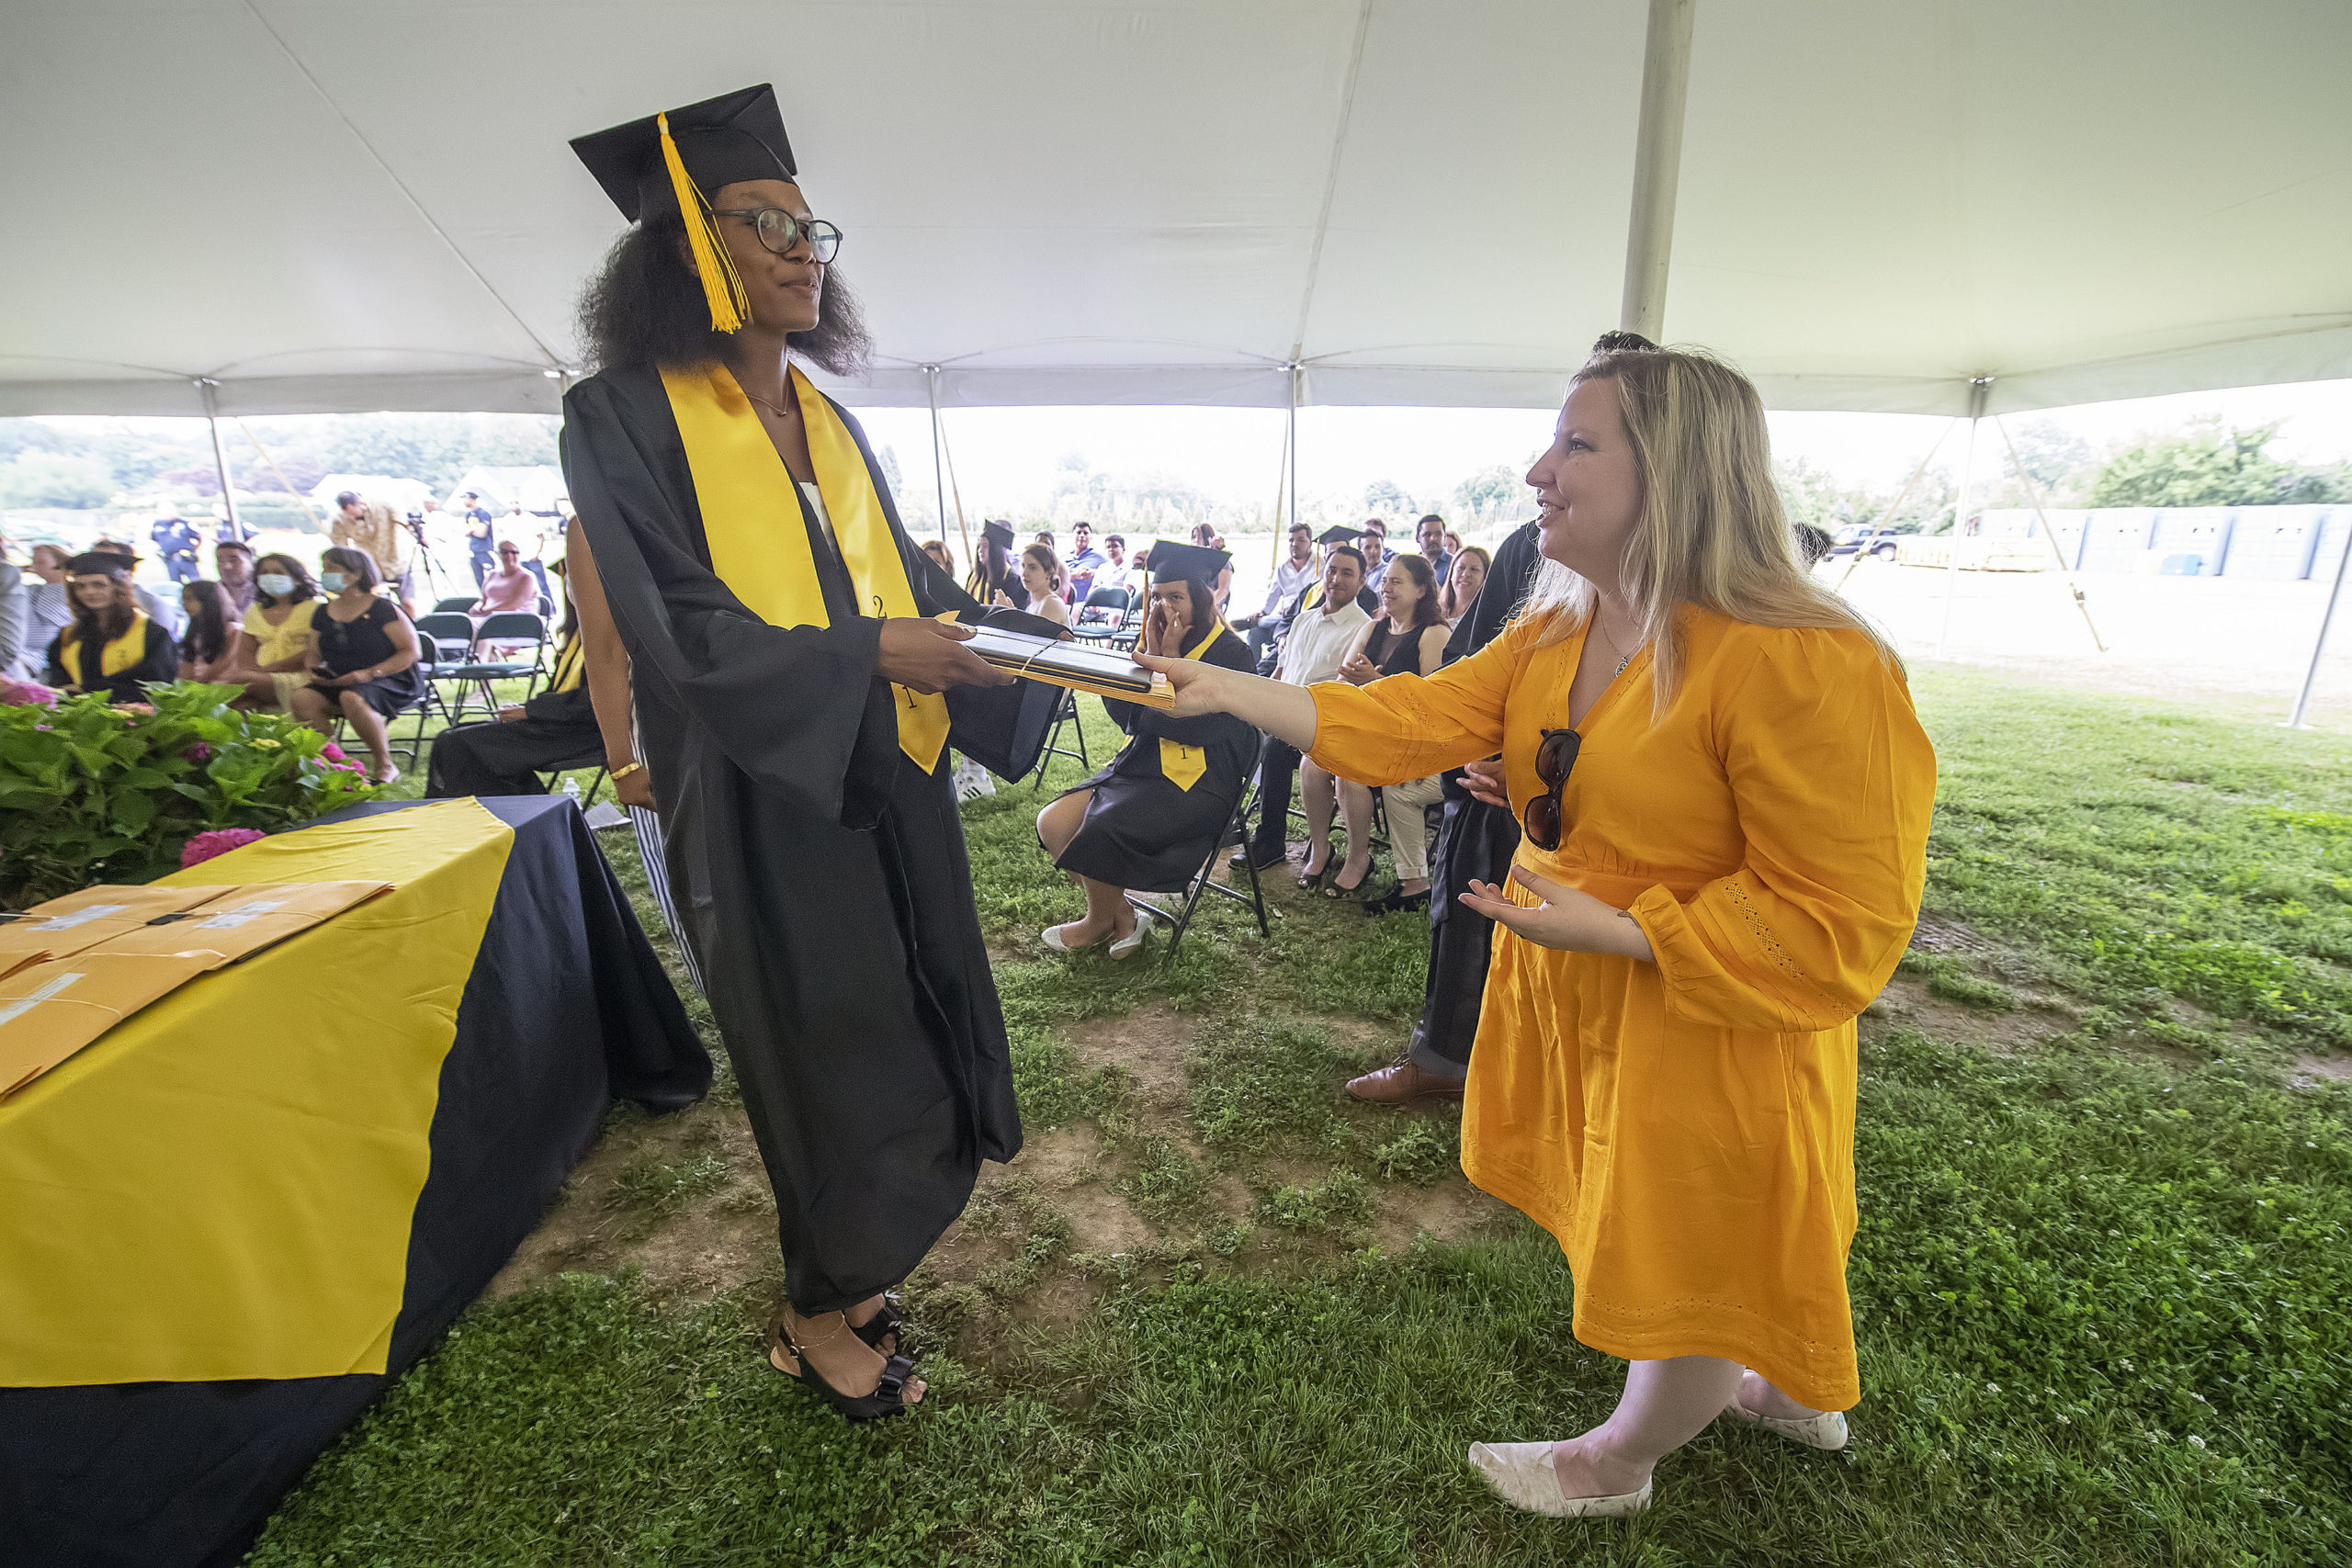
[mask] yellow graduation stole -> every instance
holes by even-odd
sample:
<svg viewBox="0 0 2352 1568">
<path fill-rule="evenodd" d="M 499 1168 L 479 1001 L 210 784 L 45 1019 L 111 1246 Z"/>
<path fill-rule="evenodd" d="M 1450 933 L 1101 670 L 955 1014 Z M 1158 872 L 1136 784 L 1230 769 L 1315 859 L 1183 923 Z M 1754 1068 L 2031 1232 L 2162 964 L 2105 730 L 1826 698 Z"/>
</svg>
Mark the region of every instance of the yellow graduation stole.
<svg viewBox="0 0 2352 1568">
<path fill-rule="evenodd" d="M 576 635 L 563 640 L 559 649 L 549 690 L 558 693 L 573 691 L 581 686 L 584 678 L 584 640 Z"/>
<path fill-rule="evenodd" d="M 134 610 L 129 628 L 103 647 L 99 660 L 101 677 L 114 676 L 139 664 L 145 656 L 146 642 L 145 632 L 150 620 L 143 612 Z M 60 643 L 60 659 L 74 685 L 86 689 L 90 684 L 82 665 L 83 645 L 77 637 Z"/>
<path fill-rule="evenodd" d="M 1164 776 L 1186 792 L 1205 773 L 1206 754 L 1204 749 L 1161 738 L 1159 742 L 1161 770 Z M 1207 635 L 1183 657 L 1188 660 L 1197 660 L 1226 629 L 1220 621 L 1214 625 Z"/>
<path fill-rule="evenodd" d="M 774 626 L 830 625 L 808 532 L 801 525 L 798 489 L 739 385 L 723 365 L 703 371 L 663 369 L 662 378 L 684 445 L 714 570 L 748 609 Z M 919 615 L 904 565 L 862 454 L 835 410 L 795 367 L 790 369 L 820 496 L 861 608 L 884 618 Z M 934 769 L 946 740 L 950 721 L 944 695 L 922 695 L 894 684 L 900 749 L 927 773 Z"/>
</svg>

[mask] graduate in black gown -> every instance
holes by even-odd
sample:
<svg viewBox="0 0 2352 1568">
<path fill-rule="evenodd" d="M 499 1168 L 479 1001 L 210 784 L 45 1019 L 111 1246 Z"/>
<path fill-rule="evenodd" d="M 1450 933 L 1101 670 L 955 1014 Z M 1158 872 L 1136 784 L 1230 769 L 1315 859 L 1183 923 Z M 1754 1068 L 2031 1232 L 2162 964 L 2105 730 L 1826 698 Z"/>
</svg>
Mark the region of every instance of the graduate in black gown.
<svg viewBox="0 0 2352 1568">
<path fill-rule="evenodd" d="M 76 555 L 64 562 L 73 618 L 49 643 L 45 657 L 45 682 L 69 693 L 106 693 L 111 704 L 145 701 L 148 683 L 169 683 L 178 677 L 178 650 L 170 634 L 140 608 L 132 587 L 130 558 L 106 551 Z"/>
<path fill-rule="evenodd" d="M 945 752 L 948 743 L 1015 776 L 1034 759 L 1058 691 L 1008 677 L 974 656 L 939 613 L 995 623 L 909 539 L 856 421 L 811 385 L 797 362 L 849 373 L 863 360 L 865 334 L 830 265 L 842 239 L 804 197 L 774 94 L 764 85 L 577 140 L 572 146 L 635 228 L 617 243 L 582 302 L 583 336 L 599 370 L 567 393 L 560 452 L 578 520 L 567 548 L 588 647 L 590 688 L 620 798 L 660 809 L 668 876 L 776 1197 L 786 1291 L 770 1334 L 770 1359 L 857 1419 L 896 1413 L 922 1395 L 885 1292 L 904 1279 L 964 1209 L 982 1159 L 1010 1160 L 1022 1147 L 1003 1022 L 981 937 Z"/>
<path fill-rule="evenodd" d="M 1046 929 L 1041 940 L 1055 951 L 1070 952 L 1107 942 L 1111 957 L 1123 958 L 1138 949 L 1149 924 L 1125 897 L 1127 891 L 1181 892 L 1201 869 L 1229 822 L 1259 751 L 1260 732 L 1229 714 L 1176 719 L 1148 706 L 1104 698 L 1105 711 L 1132 738 L 1113 761 L 1088 781 L 1057 797 L 1039 814 L 1037 829 L 1041 843 L 1060 868 L 1081 878 L 1089 910 L 1081 920 Z M 1161 541 L 1149 547 L 1150 599 L 1141 647 L 1147 652 L 1199 660 L 1246 672 L 1255 668 L 1246 644 L 1216 613 L 1215 583 L 1231 558 L 1227 551 Z"/>
<path fill-rule="evenodd" d="M 1442 774 L 1442 819 L 1430 853 L 1430 947 L 1423 1015 L 1413 1031 L 1406 1052 L 1395 1065 L 1351 1080 L 1346 1088 L 1357 1099 L 1393 1104 L 1456 1097 L 1463 1093 L 1491 955 L 1493 922 L 1459 901 L 1473 880 L 1497 885 L 1507 879 L 1521 830 L 1511 809 L 1476 798 L 1460 769 Z M 1447 641 L 1443 661 L 1450 664 L 1484 648 L 1520 610 L 1541 561 L 1539 530 L 1532 522 L 1511 534 L 1497 549 L 1485 585 Z"/>
</svg>

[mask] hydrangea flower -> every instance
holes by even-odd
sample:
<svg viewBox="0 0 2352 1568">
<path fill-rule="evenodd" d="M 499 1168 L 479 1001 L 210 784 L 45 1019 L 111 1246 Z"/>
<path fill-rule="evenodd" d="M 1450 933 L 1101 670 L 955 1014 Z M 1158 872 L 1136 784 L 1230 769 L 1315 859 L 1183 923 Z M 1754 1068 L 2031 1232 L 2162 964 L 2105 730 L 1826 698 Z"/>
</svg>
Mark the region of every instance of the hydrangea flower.
<svg viewBox="0 0 2352 1568">
<path fill-rule="evenodd" d="M 250 829 L 226 829 L 212 830 L 198 834 L 187 840 L 182 852 L 181 867 L 187 869 L 216 856 L 264 838 L 266 834 Z"/>
<path fill-rule="evenodd" d="M 186 760 L 199 764 L 209 761 L 212 755 L 212 750 L 209 744 L 201 740 L 192 740 L 185 749 L 183 754 Z"/>
<path fill-rule="evenodd" d="M 0 705 L 50 705 L 55 703 L 59 695 L 57 691 L 40 682 L 28 680 L 0 679 Z"/>
</svg>

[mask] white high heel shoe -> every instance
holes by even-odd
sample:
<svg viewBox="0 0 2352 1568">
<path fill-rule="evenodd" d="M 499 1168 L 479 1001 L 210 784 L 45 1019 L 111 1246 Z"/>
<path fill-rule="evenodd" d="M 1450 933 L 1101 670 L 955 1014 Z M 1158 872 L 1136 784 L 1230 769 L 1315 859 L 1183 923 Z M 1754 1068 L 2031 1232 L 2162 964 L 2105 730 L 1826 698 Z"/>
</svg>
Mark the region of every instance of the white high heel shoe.
<svg viewBox="0 0 2352 1568">
<path fill-rule="evenodd" d="M 1126 958 L 1140 949 L 1153 919 L 1148 911 L 1137 910 L 1136 927 L 1129 935 L 1112 942 L 1107 950 L 1108 956 L 1114 960 Z"/>
<path fill-rule="evenodd" d="M 1752 1411 L 1740 1403 L 1736 1393 L 1726 1409 L 1739 1419 L 1770 1430 L 1800 1444 L 1826 1451 L 1838 1451 L 1847 1446 L 1850 1432 L 1844 1412 L 1829 1412 L 1804 1418 L 1793 1419 L 1769 1417 Z"/>
<path fill-rule="evenodd" d="M 1653 1483 L 1646 1481 L 1636 1493 L 1570 1498 L 1562 1494 L 1551 1455 L 1555 1444 L 1544 1442 L 1497 1444 L 1475 1443 L 1469 1449 L 1469 1460 L 1492 1489 L 1507 1502 L 1524 1510 L 1554 1517 L 1573 1518 L 1629 1517 L 1645 1511 L 1652 1504 Z"/>
</svg>

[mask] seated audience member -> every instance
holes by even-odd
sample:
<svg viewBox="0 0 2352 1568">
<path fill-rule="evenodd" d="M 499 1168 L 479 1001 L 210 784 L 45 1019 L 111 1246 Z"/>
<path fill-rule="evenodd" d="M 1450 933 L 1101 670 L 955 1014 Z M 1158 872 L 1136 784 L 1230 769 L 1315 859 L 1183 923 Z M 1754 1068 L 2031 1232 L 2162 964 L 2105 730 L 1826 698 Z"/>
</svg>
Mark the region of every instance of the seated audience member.
<svg viewBox="0 0 2352 1568">
<path fill-rule="evenodd" d="M 1448 581 L 1456 553 L 1446 544 L 1447 535 L 1442 516 L 1432 513 L 1422 517 L 1416 526 L 1415 536 L 1421 555 L 1430 563 L 1439 586 L 1442 588 Z"/>
<path fill-rule="evenodd" d="M 965 584 L 967 594 L 983 604 L 1011 604 L 1014 608 L 1028 609 L 1028 594 L 1011 552 L 1016 536 L 1009 525 L 994 519 L 983 524 L 983 536 L 977 552 L 973 572 Z"/>
<path fill-rule="evenodd" d="M 502 538 L 496 546 L 497 566 L 484 576 L 479 598 L 467 613 L 478 619 L 497 613 L 537 613 L 540 592 L 537 578 L 523 566 L 519 546 L 514 540 Z"/>
<path fill-rule="evenodd" d="M 1214 586 L 1217 614 L 1221 618 L 1229 607 L 1232 591 L 1233 573 L 1228 552 L 1227 564 L 1218 571 Z M 1226 545 L 1208 524 L 1194 525 L 1190 533 L 1192 547 L 1222 552 Z"/>
<path fill-rule="evenodd" d="M 1447 579 L 1441 593 L 1441 617 L 1450 626 L 1456 624 L 1468 613 L 1487 580 L 1491 565 L 1489 555 L 1482 547 L 1464 547 L 1455 553 L 1453 570 Z"/>
<path fill-rule="evenodd" d="M 1395 556 L 1382 592 L 1386 614 L 1361 631 L 1338 674 L 1350 684 L 1365 685 L 1390 674 L 1432 675 L 1441 667 L 1449 629 L 1438 614 L 1439 589 L 1430 564 L 1419 555 Z M 1394 892 L 1364 902 L 1368 913 L 1425 908 L 1429 903 L 1428 834 L 1425 809 L 1442 800 L 1441 777 L 1433 775 L 1380 787 L 1398 881 Z M 1336 780 L 1350 825 L 1349 853 L 1341 876 L 1353 867 L 1359 886 L 1371 862 L 1370 834 L 1359 832 L 1355 824 L 1371 820 L 1372 790 L 1348 780 Z M 1310 759 L 1303 764 L 1309 797 L 1331 777 Z M 1337 879 L 1326 894 L 1336 898 L 1344 890 Z"/>
<path fill-rule="evenodd" d="M 255 558 L 250 546 L 241 541 L 223 540 L 214 547 L 216 579 L 229 599 L 232 614 L 231 623 L 232 627 L 239 623 L 254 603 L 256 592 L 254 583 Z"/>
<path fill-rule="evenodd" d="M 955 574 L 955 561 L 952 552 L 943 540 L 924 540 L 919 547 L 953 581 Z"/>
<path fill-rule="evenodd" d="M 272 553 L 255 562 L 255 600 L 245 615 L 239 629 L 240 667 L 245 671 L 246 695 L 241 705 L 293 712 L 293 694 L 310 683 L 310 630 L 319 588 L 305 567 L 294 557 Z"/>
<path fill-rule="evenodd" d="M 1393 558 L 1385 551 L 1385 524 L 1377 516 L 1367 518 L 1358 532 L 1358 544 L 1366 562 L 1364 591 L 1376 596 L 1379 592 Z"/>
<path fill-rule="evenodd" d="M 243 667 L 232 604 L 221 584 L 200 579 L 183 583 L 180 595 L 188 627 L 178 641 L 178 679 L 210 682 L 238 682 Z"/>
<path fill-rule="evenodd" d="M 1148 707 L 1105 698 L 1107 714 L 1132 738 L 1114 760 L 1092 778 L 1053 800 L 1037 817 L 1038 839 L 1059 868 L 1079 877 L 1088 900 L 1084 919 L 1046 930 L 1041 940 L 1052 950 L 1068 953 L 1108 942 L 1110 956 L 1122 959 L 1139 948 L 1148 923 L 1127 900 L 1126 892 L 1181 892 L 1200 871 L 1233 816 L 1259 746 L 1257 731 L 1227 715 L 1177 722 Z M 1151 551 L 1155 565 L 1141 647 L 1245 671 L 1252 668 L 1245 647 L 1213 614 L 1213 580 L 1227 558 L 1223 553 L 1163 543 Z"/>
<path fill-rule="evenodd" d="M 1074 526 L 1074 550 L 1065 562 L 1069 603 L 1081 604 L 1091 589 L 1099 568 L 1104 564 L 1105 557 L 1092 547 L 1091 524 L 1080 522 Z"/>
<path fill-rule="evenodd" d="M 134 574 L 131 592 L 140 610 L 165 629 L 168 635 L 175 638 L 180 629 L 178 610 L 175 603 L 167 603 L 136 583 Z M 111 554 L 119 557 L 133 574 L 139 559 L 132 547 L 123 542 L 102 538 L 92 544 L 91 552 Z"/>
<path fill-rule="evenodd" d="M 29 592 L 24 581 L 23 570 L 11 557 L 7 539 L 0 535 L 0 682 L 19 676 L 26 652 L 27 609 Z"/>
<path fill-rule="evenodd" d="M 1062 598 L 1061 563 L 1047 546 L 1033 544 L 1024 549 L 1022 556 L 1023 585 L 1028 600 L 1027 611 L 1062 626 L 1069 626 L 1070 616 Z M 1020 609 L 1008 595 L 999 592 L 995 604 Z"/>
<path fill-rule="evenodd" d="M 1288 532 L 1288 556 L 1277 566 L 1261 609 L 1231 621 L 1232 628 L 1249 633 L 1247 642 L 1254 660 L 1261 660 L 1274 643 L 1283 622 L 1304 592 L 1316 581 L 1313 536 L 1306 524 L 1294 523 Z"/>
<path fill-rule="evenodd" d="M 44 682 L 73 694 L 103 692 L 115 704 L 144 701 L 147 683 L 172 682 L 177 675 L 178 660 L 170 633 L 140 605 L 130 581 L 130 564 L 119 553 L 93 551 L 69 558 L 64 568 L 70 590 L 73 619 L 47 645 Z"/>
<path fill-rule="evenodd" d="M 1370 617 L 1357 602 L 1363 563 L 1361 551 L 1342 542 L 1327 550 L 1315 604 L 1297 611 L 1283 644 L 1273 678 L 1301 687 L 1336 679 L 1340 666 Z M 1264 738 L 1260 753 L 1261 814 L 1250 845 L 1235 853 L 1236 865 L 1245 852 L 1261 871 L 1283 863 L 1287 855 L 1287 820 L 1294 773 L 1300 769 L 1301 752 L 1271 733 Z M 1319 800 L 1311 789 L 1306 796 L 1309 828 L 1307 862 L 1299 878 L 1301 886 L 1312 886 L 1329 868 L 1329 831 L 1333 809 L 1329 773 L 1317 770 L 1325 784 Z M 1368 810 L 1365 821 L 1349 821 L 1351 844 L 1368 843 Z"/>
<path fill-rule="evenodd" d="M 58 634 L 73 622 L 73 599 L 65 568 L 71 553 L 59 545 L 44 543 L 30 547 L 27 568 L 35 581 L 27 584 L 18 666 L 28 679 L 41 680 L 47 667 L 47 649 Z"/>
<path fill-rule="evenodd" d="M 1144 584 L 1136 564 L 1126 558 L 1125 538 L 1114 533 L 1103 540 L 1104 563 L 1097 568 L 1092 587 L 1097 588 L 1114 588 L 1140 590 Z"/>
<path fill-rule="evenodd" d="M 1443 536 L 1446 549 L 1458 558 L 1464 552 L 1464 547 L 1463 539 L 1457 532 L 1449 528 L 1444 530 Z"/>
<path fill-rule="evenodd" d="M 554 668 L 548 687 L 522 704 L 501 706 L 494 721 L 460 725 L 435 738 L 429 757 L 426 798 L 547 794 L 538 773 L 594 765 L 605 760 L 605 746 L 585 679 L 585 650 L 567 581 Z M 560 559 L 549 569 L 560 578 L 565 570 Z"/>
<path fill-rule="evenodd" d="M 397 604 L 376 595 L 380 580 L 371 556 L 356 547 L 340 547 L 322 551 L 320 583 L 330 596 L 313 611 L 310 630 L 312 683 L 293 694 L 293 714 L 322 733 L 331 733 L 336 716 L 348 720 L 374 758 L 369 776 L 376 783 L 390 783 L 399 776 L 390 760 L 386 721 L 422 698 L 425 690 L 415 629 Z"/>
</svg>

